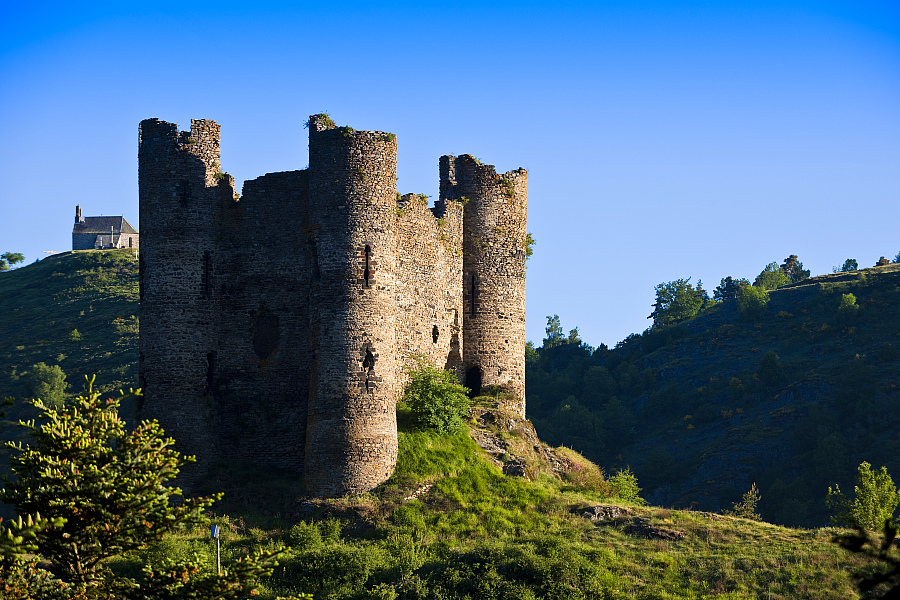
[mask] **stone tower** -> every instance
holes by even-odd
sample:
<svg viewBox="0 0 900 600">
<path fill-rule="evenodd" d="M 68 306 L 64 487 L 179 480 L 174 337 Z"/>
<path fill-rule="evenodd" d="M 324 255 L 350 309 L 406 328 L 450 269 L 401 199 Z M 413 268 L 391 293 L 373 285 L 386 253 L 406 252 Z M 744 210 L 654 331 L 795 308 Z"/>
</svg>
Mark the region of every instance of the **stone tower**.
<svg viewBox="0 0 900 600">
<path fill-rule="evenodd" d="M 152 119 L 141 122 L 139 137 L 140 218 L 142 223 L 140 372 L 145 416 L 158 419 L 181 452 L 198 455 L 198 462 L 179 481 L 186 488 L 218 461 L 287 470 L 303 477 L 306 490 L 321 497 L 367 492 L 391 476 L 397 459 L 396 404 L 410 369 L 423 359 L 454 370 L 475 388 L 496 383 L 515 397 L 508 408 L 524 415 L 524 262 L 526 175 L 523 169 L 500 176 L 468 155 L 440 159 L 441 197 L 431 209 L 424 196 L 396 193 L 397 140 L 394 134 L 338 127 L 324 114 L 309 119 L 309 169 L 267 174 L 244 183 L 242 196 L 235 196 L 233 178 L 220 169 L 218 123 L 192 120 L 190 132 L 179 132 L 176 125 Z"/>
<path fill-rule="evenodd" d="M 493 166 L 482 164 L 470 154 L 458 157 L 445 156 L 440 159 L 441 199 L 465 199 L 463 246 L 464 363 L 466 385 L 476 391 L 485 386 L 496 385 L 514 397 L 507 408 L 524 417 L 525 413 L 525 252 L 527 209 L 527 172 L 522 168 L 499 176 Z"/>
<path fill-rule="evenodd" d="M 139 130 L 139 187 L 140 219 L 146 235 L 140 254 L 141 331 L 153 334 L 140 336 L 141 387 L 156 392 L 145 407 L 145 416 L 176 425 L 180 448 L 183 453 L 207 456 L 216 451 L 217 441 L 213 432 L 215 411 L 209 400 L 217 344 L 216 331 L 217 310 L 214 293 L 215 220 L 219 205 L 233 196 L 231 180 L 220 176 L 219 124 L 208 120 L 192 120 L 190 132 L 178 132 L 176 125 L 152 119 L 141 122 Z"/>
<path fill-rule="evenodd" d="M 394 277 L 397 211 L 396 188 L 396 138 L 390 134 L 328 127 L 319 116 L 309 120 L 309 194 L 317 200 L 309 206 L 310 224 L 317 250 L 318 273 L 311 290 L 312 321 L 315 351 L 307 417 L 305 485 L 328 496 L 369 491 L 392 474 L 397 455 L 396 402 L 401 364 L 396 351 L 395 326 L 396 303 Z"/>
</svg>

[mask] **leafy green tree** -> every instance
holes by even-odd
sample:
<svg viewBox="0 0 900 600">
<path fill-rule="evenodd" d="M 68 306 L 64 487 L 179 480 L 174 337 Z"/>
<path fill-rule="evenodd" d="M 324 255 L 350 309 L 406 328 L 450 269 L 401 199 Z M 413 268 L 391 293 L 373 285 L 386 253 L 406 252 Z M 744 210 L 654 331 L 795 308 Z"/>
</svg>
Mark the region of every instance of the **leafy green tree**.
<svg viewBox="0 0 900 600">
<path fill-rule="evenodd" d="M 453 371 L 441 369 L 430 363 L 425 357 L 420 355 L 415 358 L 415 367 L 407 370 L 410 379 L 406 387 L 402 400 L 410 409 L 419 426 L 442 432 L 458 431 L 465 427 L 464 419 L 468 413 L 470 402 L 468 395 L 469 389 L 461 385 Z"/>
<path fill-rule="evenodd" d="M 21 253 L 11 252 L 7 252 L 1 255 L 0 254 L 0 259 L 4 260 L 11 266 L 20 263 L 24 261 L 24 255 Z"/>
<path fill-rule="evenodd" d="M 893 263 L 895 264 L 900 263 L 900 252 L 897 253 L 899 254 L 897 254 L 892 262 Z"/>
<path fill-rule="evenodd" d="M 759 521 L 763 518 L 756 512 L 757 503 L 761 500 L 761 495 L 754 481 L 749 491 L 744 494 L 740 502 L 735 502 L 731 510 L 725 510 L 723 514 Z"/>
<path fill-rule="evenodd" d="M 852 323 L 859 310 L 859 306 L 855 295 L 851 293 L 842 294 L 837 313 L 836 323 L 841 326 L 846 326 Z"/>
<path fill-rule="evenodd" d="M 542 346 L 544 348 L 549 348 L 561 345 L 567 342 L 561 326 L 560 317 L 556 315 L 551 316 L 547 316 L 547 325 L 545 329 L 547 337 L 543 339 Z"/>
<path fill-rule="evenodd" d="M 742 278 L 736 279 L 729 276 L 722 279 L 719 286 L 715 287 L 713 294 L 715 299 L 719 301 L 723 301 L 737 298 L 738 292 L 741 287 L 750 285 L 749 280 Z"/>
<path fill-rule="evenodd" d="M 790 255 L 781 266 L 781 268 L 788 277 L 790 282 L 794 283 L 802 281 L 810 277 L 810 270 L 803 270 L 803 264 L 798 259 L 797 255 Z"/>
<path fill-rule="evenodd" d="M 641 505 L 647 504 L 639 495 L 641 490 L 636 477 L 628 466 L 623 470 L 619 470 L 611 477 L 608 480 L 609 485 L 613 488 L 615 494 L 618 498 Z"/>
<path fill-rule="evenodd" d="M 654 326 L 664 327 L 680 323 L 695 316 L 709 299 L 706 293 L 702 288 L 702 282 L 698 281 L 696 288 L 692 286 L 689 278 L 659 284 L 655 286 L 656 296 L 656 301 L 653 305 L 654 309 L 653 313 L 648 317 L 654 319 Z"/>
<path fill-rule="evenodd" d="M 9 266 L 8 262 L 4 259 L 0 258 L 0 272 L 2 272 L 9 271 Z"/>
<path fill-rule="evenodd" d="M 762 288 L 766 290 L 772 290 L 787 284 L 791 281 L 789 276 L 777 263 L 773 262 L 767 265 L 754 281 L 753 286 Z"/>
<path fill-rule="evenodd" d="M 848 258 L 840 269 L 835 268 L 834 271 L 837 272 L 852 272 L 858 270 L 858 261 L 855 259 Z"/>
<path fill-rule="evenodd" d="M 739 288 L 737 298 L 739 314 L 743 318 L 749 320 L 761 319 L 766 314 L 766 307 L 769 301 L 769 296 L 768 292 L 764 287 L 747 285 Z"/>
<path fill-rule="evenodd" d="M 31 367 L 28 377 L 33 397 L 43 400 L 46 405 L 54 407 L 61 407 L 64 402 L 67 386 L 65 374 L 59 365 L 49 366 L 41 361 Z"/>
<path fill-rule="evenodd" d="M 875 531 L 892 522 L 894 513 L 900 500 L 900 493 L 883 465 L 879 471 L 873 471 L 869 462 L 862 462 L 858 469 L 853 499 L 846 498 L 837 484 L 833 488 L 829 487 L 826 499 L 826 505 L 837 513 L 832 518 L 833 523 Z"/>
<path fill-rule="evenodd" d="M 141 579 L 116 576 L 103 564 L 104 560 L 144 546 L 185 525 L 206 522 L 201 512 L 220 496 L 195 499 L 174 505 L 170 503 L 182 490 L 165 486 L 189 459 L 180 457 L 155 421 L 143 421 L 129 434 L 118 416 L 119 404 L 126 396 L 103 402 L 89 378 L 87 394 L 60 408 L 49 407 L 39 400 L 32 401 L 43 418 L 18 424 L 28 431 L 32 444 L 6 444 L 17 453 L 10 460 L 12 477 L 5 477 L 0 499 L 15 506 L 19 514 L 43 514 L 53 526 L 39 529 L 32 527 L 26 542 L 65 577 L 66 583 L 48 579 L 38 570 L 20 569 L 24 585 L 52 586 L 59 596 L 40 593 L 22 598 L 115 598 L 141 600 L 196 600 L 207 599 L 236 600 L 253 593 L 253 581 L 270 573 L 279 549 L 255 554 L 219 575 L 201 574 L 199 565 L 193 561 L 145 567 Z M 27 539 L 22 535 L 22 542 L 13 541 L 13 550 L 2 551 L 4 556 L 14 555 Z"/>
</svg>

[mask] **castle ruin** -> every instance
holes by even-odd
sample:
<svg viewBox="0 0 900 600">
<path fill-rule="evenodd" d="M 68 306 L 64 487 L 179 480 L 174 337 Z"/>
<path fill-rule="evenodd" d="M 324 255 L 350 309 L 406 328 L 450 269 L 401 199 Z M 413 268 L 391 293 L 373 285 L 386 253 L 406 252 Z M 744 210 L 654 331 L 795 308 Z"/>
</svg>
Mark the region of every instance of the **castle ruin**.
<svg viewBox="0 0 900 600">
<path fill-rule="evenodd" d="M 420 355 L 457 372 L 462 382 L 477 391 L 493 384 L 507 392 L 506 409 L 525 416 L 525 281 L 527 172 L 522 168 L 502 175 L 469 155 L 440 157 L 440 196 L 431 210 L 424 196 L 396 193 L 397 142 L 394 134 L 338 127 L 323 113 L 309 119 L 309 168 L 269 174 L 245 182 L 240 197 L 234 193 L 234 178 L 221 170 L 219 124 L 210 120 L 192 120 L 190 132 L 179 132 L 177 125 L 150 118 L 139 126 L 140 268 L 140 374 L 144 395 L 143 416 L 158 419 L 181 451 L 198 457 L 191 479 L 217 461 L 243 460 L 292 470 L 302 476 L 308 492 L 322 496 L 337 496 L 370 490 L 390 477 L 397 459 L 396 404 L 405 382 L 404 370 Z"/>
</svg>

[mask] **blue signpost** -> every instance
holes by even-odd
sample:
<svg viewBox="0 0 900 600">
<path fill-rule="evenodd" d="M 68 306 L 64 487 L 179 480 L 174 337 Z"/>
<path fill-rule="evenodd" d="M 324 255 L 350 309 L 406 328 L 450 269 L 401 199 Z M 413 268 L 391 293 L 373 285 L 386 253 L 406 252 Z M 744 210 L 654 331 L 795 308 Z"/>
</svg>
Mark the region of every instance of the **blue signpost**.
<svg viewBox="0 0 900 600">
<path fill-rule="evenodd" d="M 221 575 L 220 545 L 220 529 L 218 525 L 211 525 L 211 538 L 215 539 L 216 543 L 216 558 L 217 574 Z"/>
</svg>

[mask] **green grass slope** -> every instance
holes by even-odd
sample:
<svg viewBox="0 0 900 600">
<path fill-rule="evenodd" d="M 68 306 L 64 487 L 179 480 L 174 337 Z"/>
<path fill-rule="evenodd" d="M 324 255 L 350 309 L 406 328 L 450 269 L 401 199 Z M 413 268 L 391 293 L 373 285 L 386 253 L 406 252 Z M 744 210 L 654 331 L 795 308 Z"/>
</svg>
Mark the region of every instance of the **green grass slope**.
<svg viewBox="0 0 900 600">
<path fill-rule="evenodd" d="M 851 575 L 875 568 L 869 560 L 846 551 L 833 542 L 834 530 L 797 530 L 722 515 L 646 507 L 617 500 L 601 477 L 582 485 L 577 478 L 558 477 L 548 470 L 534 470 L 533 481 L 504 475 L 466 432 L 446 435 L 411 428 L 400 410 L 400 456 L 394 477 L 370 494 L 333 500 L 304 499 L 300 494 L 278 509 L 278 515 L 260 513 L 263 507 L 233 506 L 221 517 L 224 566 L 258 548 L 290 544 L 273 576 L 262 582 L 261 599 L 297 592 L 313 592 L 315 599 L 542 599 L 819 598 L 857 598 Z M 209 570 L 215 567 L 214 549 L 206 528 L 197 528 L 118 561 L 116 568 L 128 572 L 172 556 L 200 556 Z M 498 427 L 492 431 L 514 445 L 518 434 Z M 608 518 L 592 521 L 584 512 L 598 505 Z"/>
<path fill-rule="evenodd" d="M 832 541 L 833 530 L 798 530 L 708 513 L 648 507 L 621 500 L 599 470 L 571 450 L 546 448 L 537 441 L 530 424 L 495 417 L 483 406 L 474 410 L 469 432 L 445 436 L 415 429 L 400 407 L 400 456 L 394 477 L 369 495 L 325 501 L 306 498 L 296 477 L 286 473 L 262 473 L 252 465 L 217 465 L 205 483 L 209 491 L 224 490 L 227 498 L 217 509 L 223 529 L 224 566 L 257 548 L 286 542 L 293 547 L 261 589 L 264 598 L 300 591 L 314 592 L 316 598 L 473 598 L 855 598 L 851 574 L 875 568 L 866 558 L 845 551 Z M 16 397 L 1 431 L 6 438 L 16 435 L 10 421 L 27 414 L 28 372 L 34 363 L 60 364 L 77 392 L 83 374 L 97 373 L 99 388 L 108 391 L 136 384 L 138 295 L 137 264 L 129 251 L 66 253 L 0 276 L 0 395 Z M 614 402 L 609 398 L 600 406 L 618 429 L 636 427 L 641 403 L 657 407 L 669 398 L 665 378 L 709 364 L 694 377 L 707 378 L 716 369 L 704 345 L 679 362 L 680 348 L 705 329 L 694 325 L 665 339 L 631 341 L 618 352 L 621 371 L 609 361 L 617 386 L 627 374 L 635 383 Z M 715 351 L 734 355 L 736 374 L 753 371 L 756 357 L 774 343 L 764 328 L 738 324 L 725 307 L 706 316 L 721 328 Z M 206 557 L 209 570 L 214 568 L 214 550 L 205 528 L 185 532 L 117 561 L 116 568 L 126 572 L 179 555 Z M 746 409 L 732 426 L 755 426 L 753 376 L 745 374 L 744 393 L 731 392 Z M 882 308 L 860 295 L 864 308 L 854 331 L 840 334 L 854 341 L 869 337 L 865 312 Z M 727 345 L 744 336 L 758 337 L 758 349 L 746 359 Z M 579 359 L 589 368 L 594 356 L 542 355 L 541 359 L 568 365 Z M 652 398 L 630 392 L 655 381 L 664 383 Z M 699 430 L 716 420 L 702 415 L 699 402 L 691 408 Z M 809 318 L 801 312 L 790 327 L 810 328 L 806 321 L 822 317 L 811 308 Z M 572 440 L 581 441 L 590 420 L 571 426 Z M 786 378 L 793 374 L 794 354 L 782 351 Z M 602 426 L 593 431 L 594 438 L 613 445 L 614 440 Z M 812 291 L 827 308 L 837 292 Z M 641 453 L 636 440 L 624 441 L 622 452 Z M 816 324 L 820 344 L 837 344 Z M 503 475 L 510 465 L 517 466 L 524 477 Z M 678 414 L 678 430 L 693 431 Z M 666 369 L 671 370 L 656 380 L 647 374 Z M 767 429 L 753 429 L 765 444 Z M 665 439 L 665 420 L 656 435 Z M 561 412 L 579 411 L 577 404 Z"/>
<path fill-rule="evenodd" d="M 70 394 L 84 389 L 85 375 L 96 375 L 95 388 L 107 393 L 122 388 L 137 387 L 139 301 L 138 296 L 138 263 L 132 250 L 66 252 L 49 257 L 24 267 L 0 274 L 0 398 L 15 398 L 12 406 L 4 406 L 5 422 L 0 421 L 0 432 L 9 437 L 17 434 L 10 424 L 32 415 L 27 402 L 33 395 L 29 374 L 34 364 L 59 365 L 66 375 Z M 0 448 L 0 460 L 7 451 Z"/>
<path fill-rule="evenodd" d="M 756 482 L 763 497 L 759 507 L 764 518 L 777 523 L 814 527 L 829 522 L 824 500 L 828 486 L 837 483 L 850 490 L 857 467 L 864 460 L 900 475 L 900 264 L 820 277 L 772 291 L 765 317 L 755 321 L 741 320 L 734 300 L 715 304 L 690 321 L 673 328 L 631 336 L 614 349 L 595 350 L 572 344 L 531 352 L 527 361 L 528 412 L 543 440 L 570 445 L 606 468 L 632 466 L 653 504 L 716 511 L 728 508 Z M 859 308 L 853 315 L 837 311 L 844 294 L 854 294 Z"/>
</svg>

